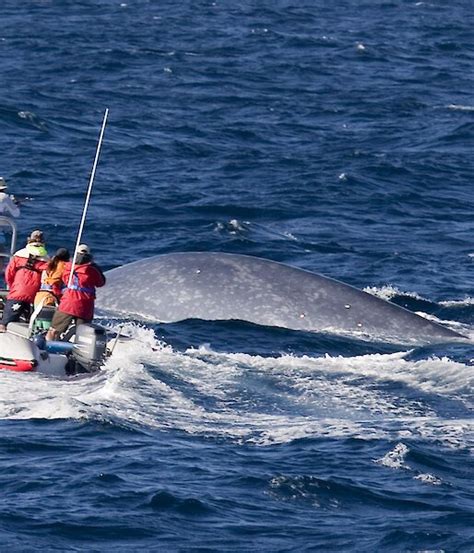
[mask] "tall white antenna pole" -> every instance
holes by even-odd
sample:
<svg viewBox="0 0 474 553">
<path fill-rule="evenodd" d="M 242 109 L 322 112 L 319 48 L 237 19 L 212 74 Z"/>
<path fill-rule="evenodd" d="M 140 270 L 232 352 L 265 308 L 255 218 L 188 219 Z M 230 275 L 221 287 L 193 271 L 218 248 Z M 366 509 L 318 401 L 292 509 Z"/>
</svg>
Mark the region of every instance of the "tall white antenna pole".
<svg viewBox="0 0 474 553">
<path fill-rule="evenodd" d="M 93 166 L 91 174 L 87 193 L 78 234 L 70 273 L 68 283 L 68 287 L 70 287 L 77 258 L 77 249 L 80 244 L 88 208 L 97 166 L 100 154 L 101 147 L 108 116 L 109 110 L 110 109 L 106 108 L 100 133 Z"/>
</svg>

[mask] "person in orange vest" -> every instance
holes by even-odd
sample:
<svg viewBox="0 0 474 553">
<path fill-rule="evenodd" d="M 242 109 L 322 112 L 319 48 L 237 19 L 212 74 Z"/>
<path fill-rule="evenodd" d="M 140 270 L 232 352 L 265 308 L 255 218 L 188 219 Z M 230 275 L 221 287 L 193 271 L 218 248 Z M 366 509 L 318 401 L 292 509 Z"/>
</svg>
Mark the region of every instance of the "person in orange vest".
<svg viewBox="0 0 474 553">
<path fill-rule="evenodd" d="M 93 258 L 87 245 L 83 244 L 77 248 L 76 264 L 74 268 L 71 284 L 69 286 L 69 279 L 72 263 L 70 262 L 66 263 L 62 279 L 67 286 L 63 294 L 58 308 L 52 319 L 51 326 L 46 336 L 46 340 L 56 340 L 65 332 L 73 321 L 77 325 L 89 322 L 93 319 L 96 288 L 104 286 L 106 282 L 105 276 L 99 266 L 93 262 Z"/>
<path fill-rule="evenodd" d="M 43 271 L 41 278 L 41 284 L 40 291 L 36 294 L 34 302 L 35 308 L 41 304 L 43 306 L 56 306 L 59 302 L 62 295 L 64 286 L 62 279 L 66 264 L 70 259 L 70 252 L 65 248 L 59 248 L 54 256 L 48 263 L 47 269 Z"/>
</svg>

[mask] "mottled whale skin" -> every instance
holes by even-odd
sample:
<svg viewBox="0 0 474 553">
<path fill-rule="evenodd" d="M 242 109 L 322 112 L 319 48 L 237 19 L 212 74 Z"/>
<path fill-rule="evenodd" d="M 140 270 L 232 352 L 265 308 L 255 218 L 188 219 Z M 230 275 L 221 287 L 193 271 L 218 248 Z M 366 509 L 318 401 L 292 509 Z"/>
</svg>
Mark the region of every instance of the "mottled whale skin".
<svg viewBox="0 0 474 553">
<path fill-rule="evenodd" d="M 359 338 L 411 344 L 432 344 L 467 338 L 451 330 L 386 301 L 331 278 L 269 260 L 245 255 L 222 253 L 194 252 L 165 254 L 138 261 L 106 272 L 107 284 L 100 292 L 97 306 L 106 312 L 162 322 L 175 322 L 187 319 L 220 320 L 242 320 L 261 325 L 316 332 L 347 333 Z"/>
</svg>

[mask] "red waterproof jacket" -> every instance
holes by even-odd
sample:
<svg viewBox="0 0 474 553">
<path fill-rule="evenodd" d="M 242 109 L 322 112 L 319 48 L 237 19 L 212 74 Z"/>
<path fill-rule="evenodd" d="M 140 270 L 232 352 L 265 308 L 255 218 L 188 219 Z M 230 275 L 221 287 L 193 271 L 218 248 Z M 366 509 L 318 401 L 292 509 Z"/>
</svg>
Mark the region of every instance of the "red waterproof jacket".
<svg viewBox="0 0 474 553">
<path fill-rule="evenodd" d="M 5 280 L 9 290 L 7 297 L 9 299 L 33 303 L 36 294 L 40 288 L 41 284 L 41 272 L 46 269 L 48 264 L 46 260 L 31 255 L 26 247 L 21 250 L 17 251 L 11 259 L 5 271 Z"/>
<path fill-rule="evenodd" d="M 61 299 L 58 310 L 64 313 L 86 320 L 92 320 L 94 312 L 95 289 L 104 285 L 106 280 L 100 268 L 91 262 L 74 266 L 73 278 L 71 283 L 71 287 L 66 288 Z M 69 276 L 71 271 L 71 262 L 67 262 L 62 277 L 63 282 L 67 285 L 69 280 Z"/>
</svg>

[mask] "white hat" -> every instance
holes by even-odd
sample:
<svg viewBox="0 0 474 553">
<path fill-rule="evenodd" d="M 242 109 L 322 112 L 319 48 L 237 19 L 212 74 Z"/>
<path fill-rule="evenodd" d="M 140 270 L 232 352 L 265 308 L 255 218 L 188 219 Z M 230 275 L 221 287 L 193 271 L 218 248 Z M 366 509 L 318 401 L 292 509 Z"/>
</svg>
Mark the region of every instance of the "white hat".
<svg viewBox="0 0 474 553">
<path fill-rule="evenodd" d="M 44 244 L 44 235 L 42 231 L 40 230 L 33 230 L 27 239 L 28 244 L 29 243 L 35 243 Z"/>
<path fill-rule="evenodd" d="M 80 244 L 77 249 L 77 253 L 82 254 L 90 254 L 90 250 L 89 246 L 85 244 Z"/>
<path fill-rule="evenodd" d="M 0 177 L 0 190 L 6 190 L 7 188 L 7 184 L 4 178 L 2 177 Z"/>
</svg>

